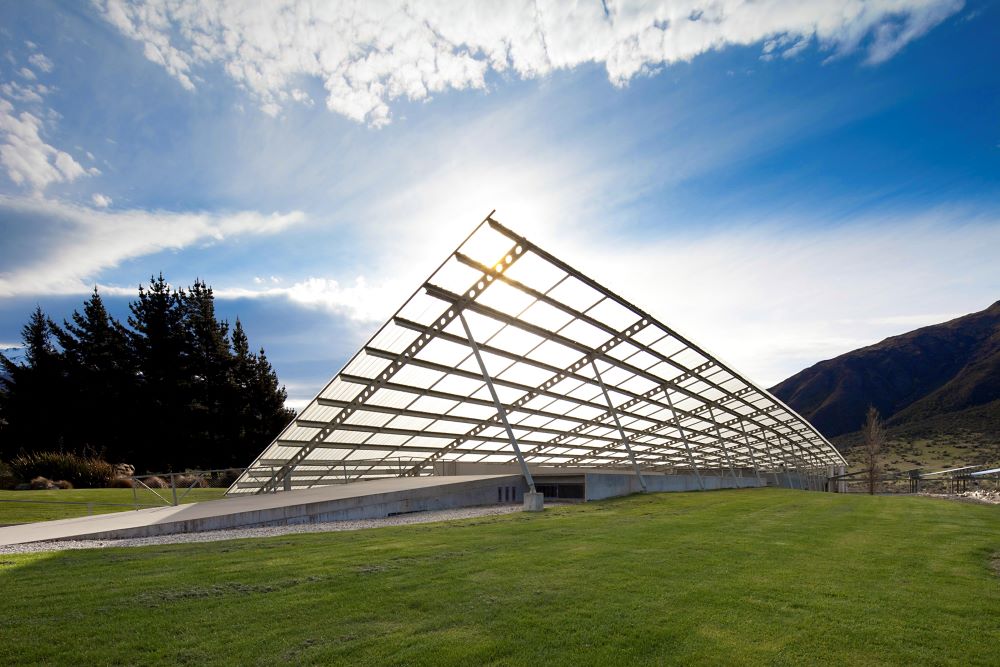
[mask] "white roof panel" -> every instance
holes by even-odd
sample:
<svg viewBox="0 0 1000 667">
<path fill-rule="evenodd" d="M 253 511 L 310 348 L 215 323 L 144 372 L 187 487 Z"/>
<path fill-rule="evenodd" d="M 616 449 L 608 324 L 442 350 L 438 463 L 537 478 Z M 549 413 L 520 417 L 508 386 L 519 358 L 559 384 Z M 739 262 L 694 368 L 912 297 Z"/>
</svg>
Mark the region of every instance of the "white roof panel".
<svg viewBox="0 0 1000 667">
<path fill-rule="evenodd" d="M 811 425 L 774 397 L 641 310 L 490 217 L 418 289 L 246 471 L 228 493 L 278 492 L 288 476 L 296 488 L 391 475 L 432 474 L 432 461 L 467 460 L 511 463 L 517 460 L 463 324 L 464 320 L 482 357 L 504 413 L 508 413 L 526 463 L 560 466 L 625 466 L 633 453 L 639 465 L 661 469 L 758 465 L 783 470 L 844 464 L 841 456 Z"/>
</svg>

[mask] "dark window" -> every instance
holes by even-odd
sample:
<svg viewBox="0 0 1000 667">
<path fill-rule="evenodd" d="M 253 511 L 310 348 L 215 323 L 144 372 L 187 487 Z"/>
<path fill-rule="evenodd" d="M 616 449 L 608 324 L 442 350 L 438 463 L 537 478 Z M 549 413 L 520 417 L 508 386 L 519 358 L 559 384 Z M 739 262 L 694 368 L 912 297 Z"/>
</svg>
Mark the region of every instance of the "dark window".
<svg viewBox="0 0 1000 667">
<path fill-rule="evenodd" d="M 584 485 L 577 483 L 551 483 L 536 485 L 536 490 L 541 493 L 545 498 L 550 499 L 582 500 L 585 496 L 584 491 Z"/>
</svg>

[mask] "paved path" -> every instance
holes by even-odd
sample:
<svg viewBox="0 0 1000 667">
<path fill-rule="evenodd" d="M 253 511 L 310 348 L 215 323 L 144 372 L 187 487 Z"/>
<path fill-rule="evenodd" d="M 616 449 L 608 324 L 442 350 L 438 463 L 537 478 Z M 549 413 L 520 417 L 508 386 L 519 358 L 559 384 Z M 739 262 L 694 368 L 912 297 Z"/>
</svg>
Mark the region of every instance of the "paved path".
<svg viewBox="0 0 1000 667">
<path fill-rule="evenodd" d="M 520 505 L 497 505 L 422 512 L 378 519 L 330 522 L 259 528 L 234 529 L 116 540 L 67 540 L 29 543 L 0 546 L 0 555 L 82 549 L 147 546 L 165 544 L 207 542 L 246 538 L 258 538 L 303 533 L 347 531 L 463 519 L 506 514 L 521 511 Z"/>
<path fill-rule="evenodd" d="M 495 480 L 520 479 L 509 475 L 467 475 L 463 476 L 393 478 L 334 485 L 270 494 L 238 496 L 177 506 L 169 506 L 10 526 L 0 527 L 0 546 L 34 542 L 71 539 L 106 539 L 122 537 L 148 537 L 172 533 L 238 528 L 273 523 L 310 523 L 310 516 L 322 516 L 328 519 L 331 511 L 360 511 L 380 504 L 393 503 L 397 506 L 421 498 L 442 497 L 468 486 L 492 485 Z M 424 506 L 411 509 L 430 509 Z"/>
</svg>

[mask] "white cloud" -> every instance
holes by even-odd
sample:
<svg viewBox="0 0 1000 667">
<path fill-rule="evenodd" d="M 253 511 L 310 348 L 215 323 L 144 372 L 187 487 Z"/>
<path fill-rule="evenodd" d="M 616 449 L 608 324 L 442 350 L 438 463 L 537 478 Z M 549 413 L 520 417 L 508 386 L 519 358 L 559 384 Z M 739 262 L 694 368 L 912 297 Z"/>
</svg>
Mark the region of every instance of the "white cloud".
<svg viewBox="0 0 1000 667">
<path fill-rule="evenodd" d="M 871 64 L 878 64 L 891 58 L 910 42 L 922 36 L 961 7 L 961 2 L 943 2 L 935 6 L 931 6 L 925 11 L 902 20 L 886 21 L 875 28 L 873 42 L 869 48 L 867 61 Z"/>
<path fill-rule="evenodd" d="M 399 306 L 407 295 L 404 290 L 408 289 L 412 291 L 413 285 L 405 285 L 394 279 L 382 280 L 376 285 L 370 285 L 364 277 L 359 276 L 350 284 L 345 285 L 335 279 L 319 277 L 310 277 L 286 287 L 265 287 L 257 289 L 237 288 L 216 288 L 213 293 L 220 298 L 284 298 L 306 307 L 322 309 L 360 323 L 370 323 L 381 322 Z M 268 282 L 256 276 L 252 281 L 258 286 Z M 282 282 L 272 276 L 269 280 L 273 285 Z"/>
<path fill-rule="evenodd" d="M 95 205 L 100 208 L 106 208 L 110 206 L 113 202 L 112 198 L 104 195 L 100 193 L 94 193 L 92 196 L 92 200 Z"/>
<path fill-rule="evenodd" d="M 101 271 L 118 265 L 125 260 L 167 250 L 178 250 L 192 245 L 216 242 L 243 235 L 275 234 L 306 219 L 302 212 L 263 214 L 252 211 L 230 213 L 185 213 L 137 210 L 111 211 L 97 210 L 39 198 L 0 197 L 0 209 L 12 234 L 18 225 L 47 226 L 56 231 L 50 235 L 54 240 L 44 243 L 44 253 L 26 263 L 0 273 L 0 297 L 23 295 L 86 293 Z"/>
<path fill-rule="evenodd" d="M 40 133 L 43 123 L 39 117 L 27 111 L 18 112 L 9 100 L 0 98 L 0 164 L 14 184 L 31 186 L 36 192 L 40 192 L 53 183 L 70 182 L 87 173 L 84 169 L 71 155 L 48 144 L 43 140 Z"/>
<path fill-rule="evenodd" d="M 28 59 L 30 63 L 40 70 L 47 73 L 53 71 L 54 65 L 52 61 L 42 53 L 35 53 L 30 55 Z"/>
<path fill-rule="evenodd" d="M 0 165 L 15 184 L 30 187 L 38 195 L 50 185 L 56 183 L 71 182 L 84 175 L 96 175 L 100 173 L 96 168 L 85 170 L 70 154 L 47 143 L 42 136 L 45 126 L 44 118 L 53 119 L 58 117 L 53 110 L 42 107 L 43 96 L 51 90 L 43 84 L 20 84 L 14 81 L 0 82 Z M 52 62 L 41 53 L 34 53 L 28 60 L 44 71 L 51 71 Z M 26 68 L 20 68 L 21 75 L 30 82 L 35 79 L 34 73 Z"/>
<path fill-rule="evenodd" d="M 16 101 L 40 104 L 43 100 L 42 96 L 45 90 L 43 86 L 37 85 L 22 85 L 17 82 L 12 81 L 0 83 L 0 95 L 12 100 Z"/>
<path fill-rule="evenodd" d="M 194 5 L 166 0 L 94 0 L 102 16 L 126 36 L 142 43 L 146 58 L 162 66 L 188 90 L 195 89 L 196 68 L 215 63 L 256 99 L 264 112 L 276 116 L 288 101 L 312 102 L 300 87 L 303 79 L 315 79 L 324 85 L 329 110 L 378 127 L 390 121 L 390 103 L 397 99 L 421 100 L 448 89 L 484 88 L 488 71 L 531 78 L 590 62 L 603 64 L 614 85 L 625 85 L 634 76 L 732 45 L 748 46 L 765 41 L 765 57 L 797 54 L 811 43 L 841 56 L 864 47 L 869 63 L 882 62 L 963 7 L 963 0 L 833 0 L 815 3 L 798 0 L 691 0 L 636 3 L 613 0 L 576 3 L 545 1 L 480 2 L 427 0 L 355 1 L 298 0 L 256 4 L 225 0 Z"/>
</svg>

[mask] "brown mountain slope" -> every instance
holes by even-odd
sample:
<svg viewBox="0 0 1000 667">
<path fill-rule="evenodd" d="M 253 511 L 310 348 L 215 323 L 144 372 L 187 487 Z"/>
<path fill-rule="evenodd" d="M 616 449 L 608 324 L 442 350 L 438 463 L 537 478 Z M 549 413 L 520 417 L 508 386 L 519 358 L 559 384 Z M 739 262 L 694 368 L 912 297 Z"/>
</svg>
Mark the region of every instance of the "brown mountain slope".
<svg viewBox="0 0 1000 667">
<path fill-rule="evenodd" d="M 812 366 L 778 384 L 771 391 L 814 424 L 825 436 L 832 437 L 860 429 L 868 405 L 874 405 L 891 424 L 897 425 L 926 420 L 945 413 L 956 413 L 1000 399 L 1000 305 L 1000 300 L 985 310 L 887 339 L 877 344 L 856 350 Z"/>
</svg>

